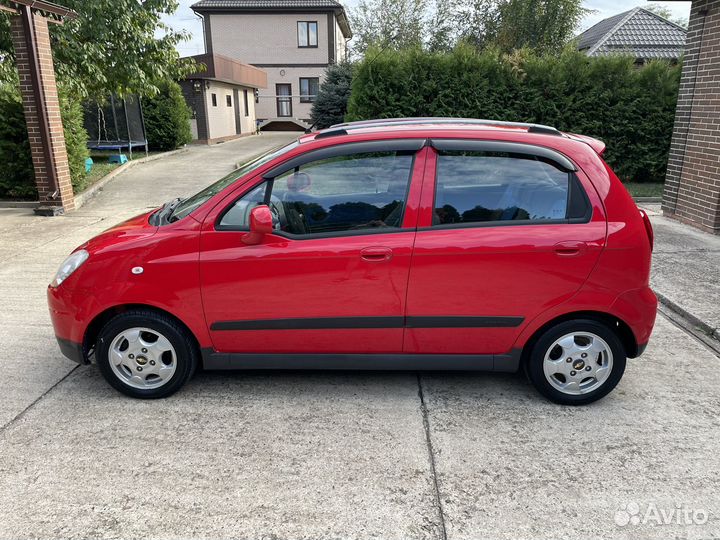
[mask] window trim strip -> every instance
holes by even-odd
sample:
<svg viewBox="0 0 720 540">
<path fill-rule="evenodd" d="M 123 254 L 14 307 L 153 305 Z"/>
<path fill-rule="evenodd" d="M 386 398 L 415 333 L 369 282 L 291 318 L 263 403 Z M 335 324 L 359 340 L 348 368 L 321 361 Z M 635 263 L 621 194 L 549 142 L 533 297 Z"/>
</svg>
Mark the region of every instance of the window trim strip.
<svg viewBox="0 0 720 540">
<path fill-rule="evenodd" d="M 377 152 L 418 151 L 426 145 L 427 139 L 423 138 L 405 139 L 378 140 L 339 144 L 309 151 L 293 158 L 264 173 L 262 178 L 266 180 L 279 176 L 290 170 L 313 161 L 317 161 L 334 157 L 353 154 Z"/>
<path fill-rule="evenodd" d="M 579 169 L 567 157 L 560 153 L 549 148 L 530 144 L 513 142 L 480 140 L 460 139 L 441 139 L 433 138 L 428 142 L 432 147 L 440 152 L 445 151 L 463 151 L 492 152 L 529 155 L 543 158 L 552 162 L 561 169 L 566 172 L 575 172 Z"/>
</svg>

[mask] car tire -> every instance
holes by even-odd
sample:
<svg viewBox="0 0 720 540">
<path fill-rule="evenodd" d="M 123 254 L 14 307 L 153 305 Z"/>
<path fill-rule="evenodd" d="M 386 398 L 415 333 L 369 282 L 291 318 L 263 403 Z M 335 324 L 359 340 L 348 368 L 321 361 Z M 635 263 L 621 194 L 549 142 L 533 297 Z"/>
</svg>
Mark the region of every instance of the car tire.
<svg viewBox="0 0 720 540">
<path fill-rule="evenodd" d="M 535 342 L 528 356 L 526 370 L 528 377 L 539 392 L 553 402 L 566 405 L 585 405 L 600 399 L 613 390 L 623 376 L 626 364 L 626 354 L 624 346 L 615 332 L 609 327 L 601 322 L 589 319 L 579 319 L 560 323 L 546 330 Z"/>
<path fill-rule="evenodd" d="M 192 377 L 199 362 L 197 347 L 191 334 L 173 318 L 163 314 L 147 310 L 131 310 L 118 315 L 107 322 L 98 335 L 95 357 L 100 371 L 109 384 L 120 392 L 135 398 L 150 399 L 168 397 L 179 389 Z"/>
</svg>

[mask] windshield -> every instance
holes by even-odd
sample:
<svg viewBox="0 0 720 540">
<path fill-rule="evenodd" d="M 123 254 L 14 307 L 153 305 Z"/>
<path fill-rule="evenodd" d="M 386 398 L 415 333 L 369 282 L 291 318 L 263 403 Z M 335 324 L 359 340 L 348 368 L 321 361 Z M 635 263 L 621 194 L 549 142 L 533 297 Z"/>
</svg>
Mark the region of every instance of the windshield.
<svg viewBox="0 0 720 540">
<path fill-rule="evenodd" d="M 168 222 L 173 222 L 182 219 L 191 213 L 208 200 L 235 181 L 248 173 L 296 147 L 299 143 L 295 141 L 287 145 L 272 150 L 246 163 L 239 168 L 192 196 L 176 204 L 172 212 L 168 218 Z"/>
</svg>

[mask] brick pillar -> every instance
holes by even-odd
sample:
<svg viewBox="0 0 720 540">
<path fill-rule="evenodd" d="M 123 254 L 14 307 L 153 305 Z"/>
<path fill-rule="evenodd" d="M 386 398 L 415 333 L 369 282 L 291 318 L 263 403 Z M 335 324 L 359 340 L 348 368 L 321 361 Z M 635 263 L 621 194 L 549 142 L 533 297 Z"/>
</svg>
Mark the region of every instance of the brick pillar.
<svg viewBox="0 0 720 540">
<path fill-rule="evenodd" d="M 692 5 L 676 115 L 662 204 L 664 214 L 716 234 L 720 234 L 720 81 L 720 5 L 720 0 L 694 0 Z"/>
<path fill-rule="evenodd" d="M 37 189 L 41 206 L 60 207 L 65 211 L 74 210 L 74 201 L 57 92 L 47 18 L 26 8 L 25 12 L 11 17 L 11 35 L 15 52 L 24 112 L 26 120 Z M 30 47 L 31 39 L 26 33 L 23 17 L 27 17 L 33 31 L 37 49 L 35 63 L 39 77 L 37 84 L 33 83 L 34 70 Z M 47 128 L 40 124 L 44 121 Z"/>
</svg>

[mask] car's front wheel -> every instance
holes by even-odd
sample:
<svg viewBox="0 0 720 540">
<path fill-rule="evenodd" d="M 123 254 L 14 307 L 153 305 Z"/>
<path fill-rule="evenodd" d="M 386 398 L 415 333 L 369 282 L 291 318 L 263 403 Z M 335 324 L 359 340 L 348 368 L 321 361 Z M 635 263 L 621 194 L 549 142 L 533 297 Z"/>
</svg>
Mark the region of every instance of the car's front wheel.
<svg viewBox="0 0 720 540">
<path fill-rule="evenodd" d="M 109 384 L 121 392 L 132 397 L 149 399 L 166 397 L 178 390 L 193 374 L 198 363 L 196 347 L 188 332 L 173 319 L 162 314 L 150 311 L 134 310 L 119 314 L 109 321 L 101 330 L 96 345 L 96 359 L 99 369 Z"/>
<path fill-rule="evenodd" d="M 588 404 L 605 396 L 618 384 L 624 372 L 626 363 L 626 355 L 623 345 L 614 331 L 601 322 L 585 319 L 562 322 L 545 331 L 535 343 L 529 355 L 527 369 L 529 378 L 539 392 L 556 403 L 572 405 Z"/>
</svg>

